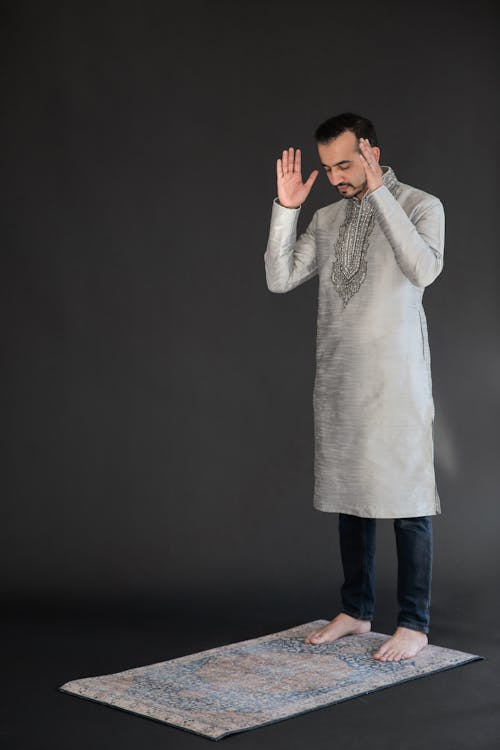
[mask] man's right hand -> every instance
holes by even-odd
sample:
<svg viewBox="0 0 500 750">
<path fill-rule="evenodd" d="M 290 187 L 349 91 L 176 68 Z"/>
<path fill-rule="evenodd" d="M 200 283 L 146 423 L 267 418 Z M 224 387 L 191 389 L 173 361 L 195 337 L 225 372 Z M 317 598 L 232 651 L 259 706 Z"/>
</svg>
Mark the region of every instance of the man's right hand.
<svg viewBox="0 0 500 750">
<path fill-rule="evenodd" d="M 313 170 L 305 183 L 302 182 L 301 167 L 301 156 L 300 149 L 296 149 L 295 156 L 293 146 L 287 150 L 283 150 L 282 159 L 277 159 L 277 184 L 278 196 L 280 204 L 289 208 L 298 208 L 306 199 L 319 173 L 319 170 Z"/>
</svg>

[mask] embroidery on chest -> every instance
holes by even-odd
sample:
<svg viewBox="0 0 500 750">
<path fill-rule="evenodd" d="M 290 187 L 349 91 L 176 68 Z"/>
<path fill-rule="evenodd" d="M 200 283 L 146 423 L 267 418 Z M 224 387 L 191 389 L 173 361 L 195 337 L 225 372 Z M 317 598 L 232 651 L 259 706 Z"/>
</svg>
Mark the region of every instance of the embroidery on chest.
<svg viewBox="0 0 500 750">
<path fill-rule="evenodd" d="M 366 277 L 367 271 L 367 254 L 369 237 L 374 227 L 375 219 L 373 208 L 367 204 L 357 209 L 353 203 L 349 202 L 346 208 L 346 215 L 340 227 L 333 253 L 331 279 L 343 301 L 345 307 L 354 294 L 358 292 Z"/>
<path fill-rule="evenodd" d="M 352 297 L 358 292 L 367 275 L 367 254 L 370 235 L 375 223 L 375 211 L 373 206 L 363 200 L 359 206 L 353 202 L 357 198 L 347 199 L 345 217 L 340 227 L 334 247 L 332 262 L 331 279 L 343 302 L 344 308 Z M 383 183 L 397 200 L 402 188 L 392 168 L 388 167 L 383 178 Z"/>
</svg>

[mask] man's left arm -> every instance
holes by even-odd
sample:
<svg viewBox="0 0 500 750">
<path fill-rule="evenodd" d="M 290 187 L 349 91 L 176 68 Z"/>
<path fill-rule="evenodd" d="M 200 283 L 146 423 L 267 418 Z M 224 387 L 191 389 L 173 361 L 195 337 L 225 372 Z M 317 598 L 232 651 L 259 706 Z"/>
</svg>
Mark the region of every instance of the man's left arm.
<svg viewBox="0 0 500 750">
<path fill-rule="evenodd" d="M 411 220 L 395 197 L 385 185 L 381 185 L 372 191 L 368 191 L 366 196 L 375 209 L 377 219 L 394 252 L 398 264 L 405 275 L 415 286 L 424 287 L 432 283 L 442 270 L 443 266 L 445 231 L 444 209 L 440 200 L 434 196 L 415 209 L 414 216 Z"/>
</svg>

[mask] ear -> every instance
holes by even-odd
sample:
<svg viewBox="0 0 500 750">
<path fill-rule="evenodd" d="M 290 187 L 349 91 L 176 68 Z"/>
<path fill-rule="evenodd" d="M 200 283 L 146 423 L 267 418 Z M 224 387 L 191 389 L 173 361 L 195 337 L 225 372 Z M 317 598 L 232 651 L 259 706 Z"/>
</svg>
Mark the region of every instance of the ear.
<svg viewBox="0 0 500 750">
<path fill-rule="evenodd" d="M 372 149 L 376 157 L 378 164 L 380 161 L 380 148 L 376 146 L 373 146 Z"/>
</svg>

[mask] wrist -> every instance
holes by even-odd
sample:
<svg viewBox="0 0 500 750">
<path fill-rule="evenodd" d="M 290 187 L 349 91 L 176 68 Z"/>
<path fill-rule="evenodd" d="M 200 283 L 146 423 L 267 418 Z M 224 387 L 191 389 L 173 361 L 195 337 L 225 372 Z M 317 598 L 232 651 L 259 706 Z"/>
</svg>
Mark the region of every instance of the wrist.
<svg viewBox="0 0 500 750">
<path fill-rule="evenodd" d="M 282 203 L 278 198 L 277 200 L 279 205 L 286 208 L 293 210 L 295 210 L 301 207 L 302 203 L 297 206 L 289 206 Z"/>
<path fill-rule="evenodd" d="M 369 194 L 370 194 L 374 192 L 384 184 L 385 183 L 381 182 L 380 183 L 372 188 L 369 188 L 367 192 Z"/>
</svg>

